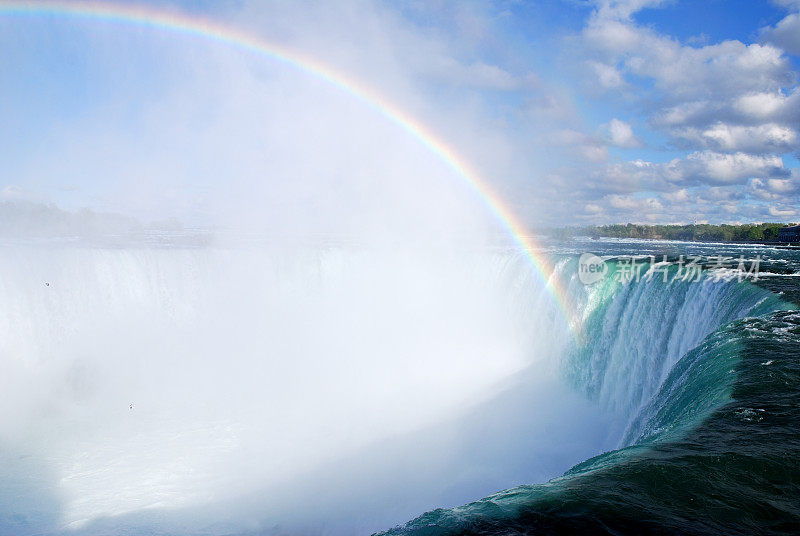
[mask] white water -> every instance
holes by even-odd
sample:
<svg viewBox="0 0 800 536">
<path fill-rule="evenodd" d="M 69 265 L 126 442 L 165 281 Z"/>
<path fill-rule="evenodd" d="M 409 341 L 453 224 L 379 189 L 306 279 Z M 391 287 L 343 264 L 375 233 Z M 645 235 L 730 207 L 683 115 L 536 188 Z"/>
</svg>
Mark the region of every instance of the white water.
<svg viewBox="0 0 800 536">
<path fill-rule="evenodd" d="M 763 296 L 735 283 L 665 285 L 659 282 L 582 287 L 563 261 L 559 266 L 574 302 L 586 308 L 586 324 L 576 343 L 526 261 L 510 252 L 336 248 L 281 250 L 247 247 L 228 249 L 42 247 L 7 246 L 0 257 L 0 387 L 6 400 L 0 409 L 0 530 L 15 534 L 67 531 L 92 534 L 152 530 L 174 533 L 234 533 L 278 527 L 288 534 L 364 534 L 397 524 L 431 508 L 453 506 L 520 484 L 546 481 L 586 458 L 618 445 L 628 424 L 652 396 L 677 360 L 719 325 L 749 313 Z M 578 389 L 566 388 L 565 377 Z"/>
<path fill-rule="evenodd" d="M 746 283 L 739 283 L 734 278 L 722 279 L 709 272 L 698 281 L 673 280 L 673 273 L 664 281 L 661 275 L 622 285 L 611 276 L 603 283 L 591 288 L 586 299 L 586 323 L 581 347 L 570 354 L 563 366 L 575 385 L 598 403 L 604 414 L 614 421 L 614 435 L 618 437 L 618 446 L 626 446 L 637 437 L 638 431 L 631 428 L 640 412 L 656 393 L 678 360 L 718 328 L 754 312 L 770 296 L 770 292 Z"/>
<path fill-rule="evenodd" d="M 97 532 L 105 517 L 113 528 L 144 525 L 180 532 L 207 529 L 224 532 L 277 524 L 298 532 L 362 533 L 396 524 L 430 507 L 454 505 L 510 485 L 552 477 L 594 451 L 604 431 L 581 424 L 594 409 L 559 385 L 553 358 L 568 341 L 566 327 L 528 265 L 513 254 L 468 252 L 435 254 L 428 250 L 306 250 L 109 248 L 6 246 L 0 259 L 0 351 L 4 368 L 0 383 L 6 401 L 0 409 L 0 433 L 5 461 L 0 477 L 6 485 L 2 524 L 19 533 L 65 529 Z M 573 449 L 553 448 L 552 434 L 581 439 Z M 555 397 L 564 403 L 554 412 L 548 401 Z"/>
</svg>

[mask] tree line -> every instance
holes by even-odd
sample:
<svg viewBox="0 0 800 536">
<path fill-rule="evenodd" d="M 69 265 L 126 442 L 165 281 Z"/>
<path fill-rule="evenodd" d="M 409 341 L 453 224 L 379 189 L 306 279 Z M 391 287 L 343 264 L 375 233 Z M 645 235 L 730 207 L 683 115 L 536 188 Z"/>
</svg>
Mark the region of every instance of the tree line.
<svg viewBox="0 0 800 536">
<path fill-rule="evenodd" d="M 627 223 L 595 226 L 572 227 L 553 229 L 549 234 L 561 238 L 569 238 L 577 236 L 653 239 L 692 241 L 745 242 L 778 241 L 778 230 L 789 225 L 780 223 L 759 223 L 735 225 L 727 224 L 716 225 L 708 224 L 684 225 L 648 225 Z"/>
</svg>

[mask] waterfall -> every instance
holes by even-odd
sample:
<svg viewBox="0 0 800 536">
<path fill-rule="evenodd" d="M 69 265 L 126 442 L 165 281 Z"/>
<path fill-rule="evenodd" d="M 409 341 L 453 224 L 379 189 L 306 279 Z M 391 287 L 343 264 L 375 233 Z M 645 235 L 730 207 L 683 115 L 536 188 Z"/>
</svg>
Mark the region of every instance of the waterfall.
<svg viewBox="0 0 800 536">
<path fill-rule="evenodd" d="M 721 326 L 756 311 L 778 307 L 765 291 L 737 281 L 618 283 L 611 277 L 591 287 L 577 279 L 574 258 L 556 260 L 557 272 L 581 321 L 571 329 L 524 257 L 510 250 L 361 249 L 347 246 L 321 248 L 199 247 L 95 247 L 67 244 L 56 247 L 6 246 L 0 259 L 0 386 L 7 402 L 0 407 L 0 441 L 4 463 L 0 472 L 11 514 L 0 508 L 0 526 L 11 526 L 16 534 L 78 530 L 109 532 L 135 527 L 182 533 L 222 533 L 278 527 L 288 533 L 364 534 L 390 526 L 436 506 L 454 506 L 508 487 L 555 478 L 577 463 L 653 432 L 658 411 L 652 404 L 678 362 Z"/>
</svg>

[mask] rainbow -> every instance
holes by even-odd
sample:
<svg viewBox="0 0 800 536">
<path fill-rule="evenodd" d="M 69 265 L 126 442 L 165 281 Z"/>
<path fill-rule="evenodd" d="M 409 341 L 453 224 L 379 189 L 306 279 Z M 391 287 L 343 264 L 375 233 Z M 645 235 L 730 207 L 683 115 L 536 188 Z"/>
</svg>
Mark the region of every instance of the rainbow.
<svg viewBox="0 0 800 536">
<path fill-rule="evenodd" d="M 229 26 L 185 13 L 161 10 L 139 5 L 77 0 L 73 1 L 0 1 L 0 17 L 25 16 L 65 17 L 142 27 L 171 32 L 215 42 L 284 64 L 326 82 L 353 97 L 408 133 L 437 155 L 450 168 L 483 200 L 488 209 L 528 259 L 574 334 L 578 323 L 568 302 L 566 293 L 547 258 L 538 251 L 538 246 L 515 215 L 456 151 L 429 128 L 368 86 L 321 63 L 312 57 Z"/>
</svg>

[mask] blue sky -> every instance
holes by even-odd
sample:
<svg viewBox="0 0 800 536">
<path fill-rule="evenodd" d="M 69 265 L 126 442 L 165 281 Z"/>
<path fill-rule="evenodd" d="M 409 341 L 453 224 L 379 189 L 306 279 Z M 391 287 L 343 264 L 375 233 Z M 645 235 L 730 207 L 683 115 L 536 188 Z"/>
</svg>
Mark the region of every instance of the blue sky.
<svg viewBox="0 0 800 536">
<path fill-rule="evenodd" d="M 374 88 L 425 122 L 460 151 L 532 225 L 559 223 L 800 221 L 800 90 L 797 79 L 800 50 L 800 1 L 568 0 L 473 2 L 250 2 L 236 2 L 148 2 L 158 8 L 188 11 L 238 27 L 309 54 Z M 332 102 L 355 114 L 331 89 L 268 62 L 185 37 L 127 27 L 49 17 L 0 17 L 0 190 L 4 199 L 53 203 L 73 210 L 82 207 L 130 213 L 143 218 L 201 219 L 220 198 L 249 195 L 254 166 L 265 166 L 272 181 L 301 182 L 276 155 L 289 159 L 292 147 L 308 142 L 304 131 L 276 121 L 252 122 L 253 106 L 266 118 L 282 115 L 281 95 L 309 94 L 293 114 L 314 131 L 314 116 L 329 114 L 322 123 L 336 125 Z M 274 146 L 214 138 L 213 133 L 232 132 L 268 143 L 280 132 L 296 132 L 297 139 L 282 138 Z M 319 155 L 341 151 L 324 145 L 331 135 L 318 135 Z M 365 117 L 361 127 L 372 137 L 383 130 Z M 316 177 L 331 165 L 322 163 L 306 172 Z M 251 100 L 270 93 L 276 101 Z M 294 185 L 296 195 L 313 195 Z M 233 158 L 249 164 L 227 166 Z M 220 187 L 222 170 L 229 181 Z"/>
</svg>

